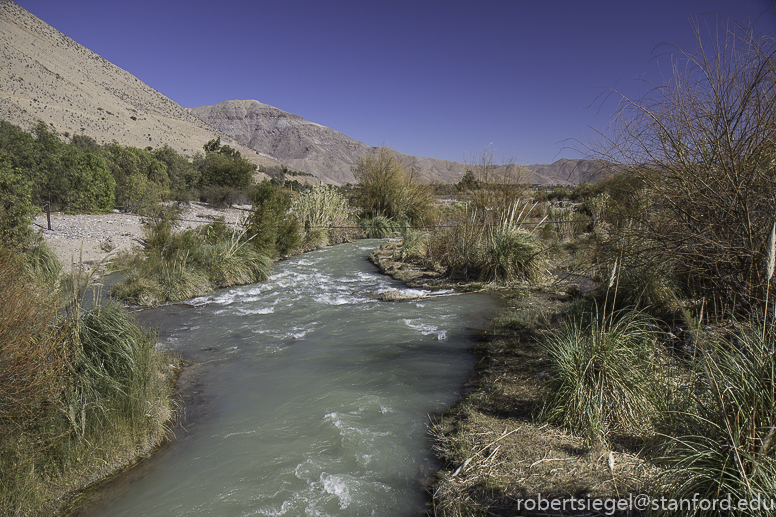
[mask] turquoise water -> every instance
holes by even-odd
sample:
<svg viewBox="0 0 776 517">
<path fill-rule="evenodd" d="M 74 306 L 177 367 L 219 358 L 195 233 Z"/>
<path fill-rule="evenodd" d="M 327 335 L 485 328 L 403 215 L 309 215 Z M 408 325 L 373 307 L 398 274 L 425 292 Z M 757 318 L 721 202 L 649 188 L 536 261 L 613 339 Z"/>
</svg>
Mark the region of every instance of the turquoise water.
<svg viewBox="0 0 776 517">
<path fill-rule="evenodd" d="M 476 360 L 468 351 L 496 303 L 491 296 L 474 294 L 432 297 L 400 302 L 381 302 L 376 295 L 394 288 L 421 296 L 429 293 L 404 289 L 400 284 L 378 273 L 366 257 L 380 241 L 362 241 L 312 252 L 278 264 L 270 281 L 226 290 L 191 302 L 199 307 L 170 306 L 145 312 L 143 319 L 159 328 L 162 345 L 179 351 L 191 364 L 184 377 L 187 393 L 183 419 L 172 444 L 98 493 L 101 499 L 77 514 L 93 516 L 410 516 L 424 513 L 426 498 L 420 483 L 436 469 L 427 432 L 428 416 L 443 411 L 458 399 Z"/>
</svg>

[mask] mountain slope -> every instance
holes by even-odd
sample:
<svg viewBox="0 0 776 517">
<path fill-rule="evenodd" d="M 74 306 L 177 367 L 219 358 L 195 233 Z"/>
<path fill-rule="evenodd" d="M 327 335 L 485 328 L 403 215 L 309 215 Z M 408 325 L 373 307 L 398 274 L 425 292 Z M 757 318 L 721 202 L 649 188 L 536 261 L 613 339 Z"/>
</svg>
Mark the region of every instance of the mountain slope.
<svg viewBox="0 0 776 517">
<path fill-rule="evenodd" d="M 308 121 L 303 118 L 255 100 L 230 100 L 215 105 L 192 108 L 191 112 L 208 124 L 256 150 L 273 156 L 293 169 L 310 173 L 325 181 L 336 183 L 356 182 L 351 170 L 360 157 L 378 150 L 330 128 Z M 414 166 L 418 172 L 419 177 L 427 181 L 449 183 L 458 181 L 464 173 L 464 164 L 439 159 L 414 157 L 397 153 L 398 157 L 408 165 Z"/>
<path fill-rule="evenodd" d="M 255 100 L 229 100 L 215 105 L 192 108 L 191 112 L 208 124 L 247 146 L 276 158 L 291 168 L 312 174 L 324 181 L 341 184 L 355 181 L 352 168 L 361 156 L 377 152 L 377 148 L 368 146 L 328 127 L 306 120 L 301 117 Z M 535 184 L 569 185 L 587 181 L 596 181 L 600 174 L 602 163 L 588 160 L 561 159 L 551 164 L 525 165 L 526 181 Z M 460 180 L 467 166 L 463 163 L 405 155 L 397 152 L 399 159 L 416 170 L 421 179 L 432 182 L 454 183 Z"/>
<path fill-rule="evenodd" d="M 253 163 L 272 166 L 279 163 L 270 157 L 261 155 L 217 132 L 188 111 L 135 77 L 64 35 L 10 0 L 0 0 L 0 117 L 28 131 L 38 120 L 43 120 L 59 133 L 86 134 L 101 143 L 115 140 L 122 144 L 139 147 L 169 145 L 178 151 L 190 155 L 201 150 L 205 142 L 218 136 L 237 149 Z"/>
</svg>

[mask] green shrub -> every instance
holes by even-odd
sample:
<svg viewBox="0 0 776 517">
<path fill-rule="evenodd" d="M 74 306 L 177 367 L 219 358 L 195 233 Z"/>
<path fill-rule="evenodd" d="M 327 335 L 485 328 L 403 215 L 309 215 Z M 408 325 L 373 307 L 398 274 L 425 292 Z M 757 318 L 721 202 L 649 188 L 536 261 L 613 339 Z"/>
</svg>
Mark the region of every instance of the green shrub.
<svg viewBox="0 0 776 517">
<path fill-rule="evenodd" d="M 203 159 L 198 157 L 195 161 L 195 166 L 200 172 L 200 184 L 202 189 L 211 186 L 227 187 L 244 192 L 253 184 L 253 175 L 257 167 L 242 157 L 239 152 L 227 145 L 220 145 L 220 137 L 207 143 L 203 146 L 206 153 Z"/>
<path fill-rule="evenodd" d="M 429 187 L 416 182 L 405 166 L 390 149 L 380 147 L 376 156 L 368 155 L 360 158 L 353 171 L 358 181 L 355 203 L 362 211 L 362 216 L 372 217 L 381 215 L 393 220 L 406 219 L 411 225 L 421 225 L 430 217 L 432 209 L 432 195 Z"/>
<path fill-rule="evenodd" d="M 291 202 L 279 187 L 269 181 L 265 180 L 258 186 L 254 192 L 251 212 L 245 222 L 246 235 L 259 252 L 270 257 L 290 255 L 300 247 L 299 224 L 296 217 L 289 212 Z"/>
<path fill-rule="evenodd" d="M 551 376 L 544 401 L 538 415 L 540 420 L 566 427 L 591 443 L 608 441 L 614 432 L 641 436 L 649 430 L 663 408 L 663 392 L 656 366 L 655 345 L 647 320 L 640 313 L 622 312 L 607 316 L 596 311 L 585 318 L 578 318 L 566 324 L 547 338 L 543 345 L 549 357 L 550 366 L 548 370 Z"/>
<path fill-rule="evenodd" d="M 17 247 L 27 242 L 31 236 L 30 226 L 34 217 L 38 210 L 32 203 L 33 184 L 31 178 L 23 171 L 13 167 L 10 158 L 0 152 L 0 242 Z"/>
</svg>

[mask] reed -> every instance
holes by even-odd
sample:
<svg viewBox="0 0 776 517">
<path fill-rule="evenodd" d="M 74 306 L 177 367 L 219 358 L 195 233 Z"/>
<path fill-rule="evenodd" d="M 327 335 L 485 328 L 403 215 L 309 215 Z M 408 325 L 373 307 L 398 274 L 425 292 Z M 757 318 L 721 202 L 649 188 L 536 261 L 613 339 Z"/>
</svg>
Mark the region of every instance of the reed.
<svg viewBox="0 0 776 517">
<path fill-rule="evenodd" d="M 316 186 L 308 190 L 300 193 L 291 203 L 291 209 L 299 221 L 302 232 L 303 249 L 315 249 L 332 244 L 339 244 L 348 240 L 347 226 L 351 226 L 350 217 L 350 208 L 347 200 L 334 186 Z"/>
<path fill-rule="evenodd" d="M 641 313 L 621 312 L 612 316 L 599 313 L 597 307 L 587 316 L 578 317 L 551 334 L 542 345 L 550 361 L 549 371 L 552 376 L 544 402 L 538 414 L 540 420 L 566 427 L 584 438 L 590 443 L 607 443 L 614 433 L 641 435 L 657 421 L 663 406 L 663 390 L 654 350 L 654 338 L 649 327 L 649 322 Z"/>
<path fill-rule="evenodd" d="M 768 503 L 758 515 L 776 515 L 770 500 L 776 492 L 776 333 L 769 326 L 763 334 L 757 323 L 736 323 L 733 331 L 718 335 L 698 334 L 698 360 L 694 365 L 694 376 L 681 403 L 673 414 L 663 454 L 656 460 L 664 467 L 656 482 L 655 490 L 669 498 L 692 498 L 697 494 L 699 498 L 716 499 L 730 496 L 734 502 L 742 499 L 753 500 L 760 496 Z M 719 515 L 717 511 L 699 509 L 694 515 Z M 732 515 L 747 514 L 733 511 Z"/>
<path fill-rule="evenodd" d="M 74 291 L 66 296 L 29 274 L 31 258 L 24 260 L 4 248 L 0 248 L 0 369 L 0 508 L 9 516 L 51 515 L 61 503 L 64 492 L 106 473 L 138 451 L 146 450 L 164 438 L 172 412 L 170 402 L 169 357 L 156 349 L 154 336 L 143 331 L 126 310 L 114 303 L 96 305 L 90 310 L 84 309 L 82 287 L 85 283 L 79 270 L 71 280 Z"/>
</svg>

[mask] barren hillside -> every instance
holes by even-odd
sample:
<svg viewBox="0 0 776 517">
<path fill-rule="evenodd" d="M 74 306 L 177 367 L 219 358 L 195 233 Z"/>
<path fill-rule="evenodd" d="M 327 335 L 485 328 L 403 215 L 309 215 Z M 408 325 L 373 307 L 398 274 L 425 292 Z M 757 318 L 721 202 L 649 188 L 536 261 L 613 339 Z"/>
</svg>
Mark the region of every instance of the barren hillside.
<svg viewBox="0 0 776 517">
<path fill-rule="evenodd" d="M 136 78 L 53 28 L 10 0 L 0 0 L 0 117 L 28 131 L 38 120 L 42 120 L 61 133 L 89 135 L 101 143 L 116 140 L 121 144 L 139 147 L 169 145 L 178 151 L 190 155 L 201 150 L 205 142 L 219 136 L 256 164 L 273 165 L 279 163 L 270 157 L 261 155 L 219 133 L 173 101 Z"/>
<path fill-rule="evenodd" d="M 361 156 L 375 152 L 376 149 L 327 127 L 255 100 L 230 100 L 215 105 L 193 108 L 191 112 L 213 127 L 231 136 L 242 143 L 258 151 L 275 157 L 293 169 L 311 173 L 325 181 L 339 184 L 356 181 L 351 170 Z M 458 181 L 464 173 L 464 164 L 430 158 L 422 158 L 396 153 L 402 161 L 416 168 L 421 178 L 427 181 L 447 183 Z"/>
</svg>

